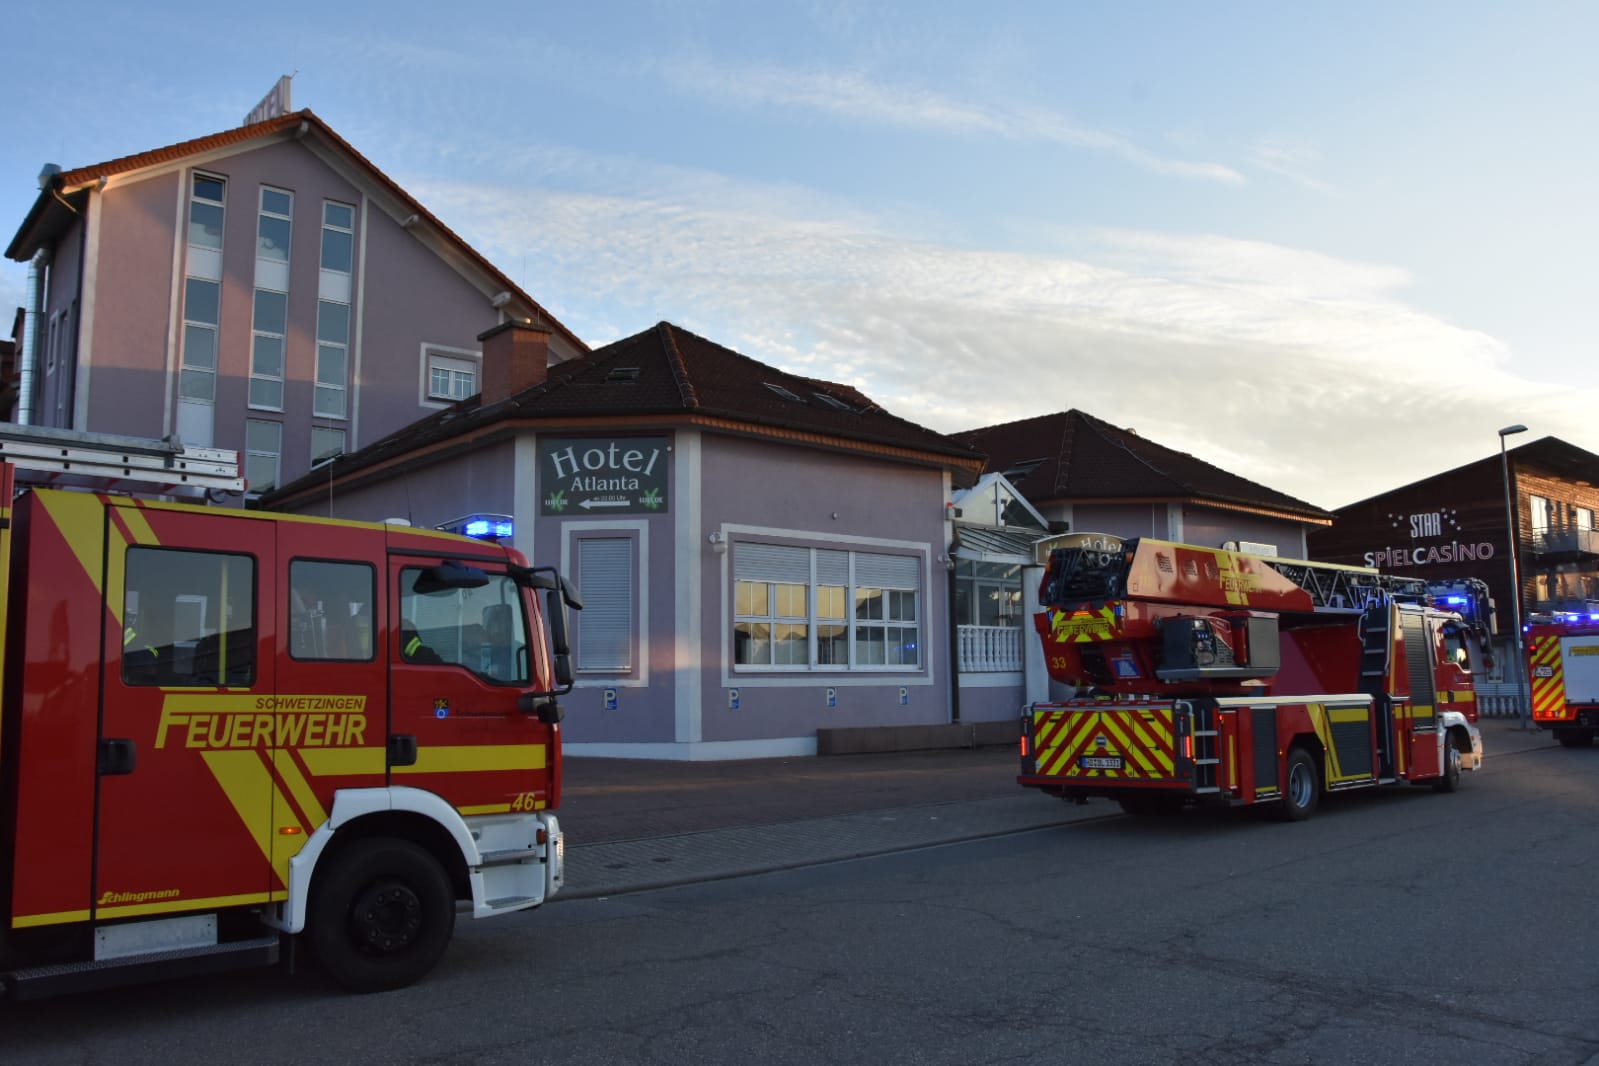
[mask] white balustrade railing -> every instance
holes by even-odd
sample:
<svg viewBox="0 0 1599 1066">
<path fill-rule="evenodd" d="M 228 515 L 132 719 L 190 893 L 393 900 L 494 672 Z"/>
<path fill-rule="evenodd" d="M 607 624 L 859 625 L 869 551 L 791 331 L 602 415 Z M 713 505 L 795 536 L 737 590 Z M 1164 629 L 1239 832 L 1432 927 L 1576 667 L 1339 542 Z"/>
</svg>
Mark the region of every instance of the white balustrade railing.
<svg viewBox="0 0 1599 1066">
<path fill-rule="evenodd" d="M 959 657 L 959 671 L 964 672 L 1020 672 L 1023 668 L 1021 636 L 1023 631 L 1020 627 L 961 625 L 958 629 Z"/>
</svg>

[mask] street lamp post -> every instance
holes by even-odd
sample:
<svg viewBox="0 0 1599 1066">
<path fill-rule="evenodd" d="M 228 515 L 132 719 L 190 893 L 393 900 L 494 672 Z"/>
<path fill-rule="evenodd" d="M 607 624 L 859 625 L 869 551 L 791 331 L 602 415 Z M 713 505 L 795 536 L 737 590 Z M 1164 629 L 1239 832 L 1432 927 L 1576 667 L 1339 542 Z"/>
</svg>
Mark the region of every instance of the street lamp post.
<svg viewBox="0 0 1599 1066">
<path fill-rule="evenodd" d="M 1521 587 L 1519 567 L 1519 546 L 1510 483 L 1506 442 L 1508 436 L 1525 432 L 1529 428 L 1520 423 L 1502 428 L 1498 432 L 1501 444 L 1501 461 L 1504 490 L 1511 582 L 1513 635 L 1509 648 L 1514 671 L 1518 719 L 1523 730 L 1528 729 L 1530 724 L 1529 709 L 1530 695 L 1527 690 L 1522 654 Z"/>
</svg>

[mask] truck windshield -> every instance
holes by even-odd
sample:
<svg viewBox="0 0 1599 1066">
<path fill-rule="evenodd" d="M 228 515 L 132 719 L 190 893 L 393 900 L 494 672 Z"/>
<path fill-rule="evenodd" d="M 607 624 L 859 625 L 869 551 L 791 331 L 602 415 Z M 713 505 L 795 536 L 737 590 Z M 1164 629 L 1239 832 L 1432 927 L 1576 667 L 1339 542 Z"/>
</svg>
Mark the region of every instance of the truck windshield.
<svg viewBox="0 0 1599 1066">
<path fill-rule="evenodd" d="M 521 591 L 508 575 L 493 573 L 482 587 L 449 589 L 425 594 L 415 591 L 416 581 L 425 571 L 421 568 L 405 568 L 401 575 L 402 655 L 409 661 L 460 665 L 493 682 L 509 684 L 527 683 L 527 627 Z"/>
</svg>

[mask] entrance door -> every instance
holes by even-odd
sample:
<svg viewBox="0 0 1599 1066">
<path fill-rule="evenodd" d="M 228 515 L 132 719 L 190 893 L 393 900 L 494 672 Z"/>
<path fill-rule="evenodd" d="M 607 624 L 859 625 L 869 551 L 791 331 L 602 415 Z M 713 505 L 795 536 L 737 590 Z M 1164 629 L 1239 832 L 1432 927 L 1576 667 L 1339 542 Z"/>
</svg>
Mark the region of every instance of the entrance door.
<svg viewBox="0 0 1599 1066">
<path fill-rule="evenodd" d="M 266 901 L 270 893 L 271 724 L 260 708 L 275 693 L 273 663 L 263 609 L 263 578 L 274 570 L 272 522 L 120 500 L 105 508 L 107 541 L 104 588 L 108 620 L 103 651 L 95 909 L 97 919 L 178 912 Z"/>
</svg>

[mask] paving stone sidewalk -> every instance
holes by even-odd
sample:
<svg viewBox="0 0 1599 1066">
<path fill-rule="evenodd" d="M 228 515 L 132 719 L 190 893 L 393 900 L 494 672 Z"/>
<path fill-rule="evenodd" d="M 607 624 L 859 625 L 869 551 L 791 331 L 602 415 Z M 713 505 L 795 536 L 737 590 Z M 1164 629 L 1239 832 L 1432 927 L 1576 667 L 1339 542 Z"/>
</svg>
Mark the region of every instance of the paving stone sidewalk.
<svg viewBox="0 0 1599 1066">
<path fill-rule="evenodd" d="M 589 898 L 817 864 L 1123 815 L 1115 804 L 1100 799 L 1085 805 L 1069 804 L 1015 784 L 1018 752 L 1010 747 L 861 755 L 697 763 L 581 758 L 567 758 L 560 816 L 567 838 L 567 884 L 557 900 Z M 1497 759 L 1557 747 L 1548 732 L 1522 731 L 1514 720 L 1482 721 L 1487 762 L 1482 774 L 1495 773 Z"/>
</svg>

